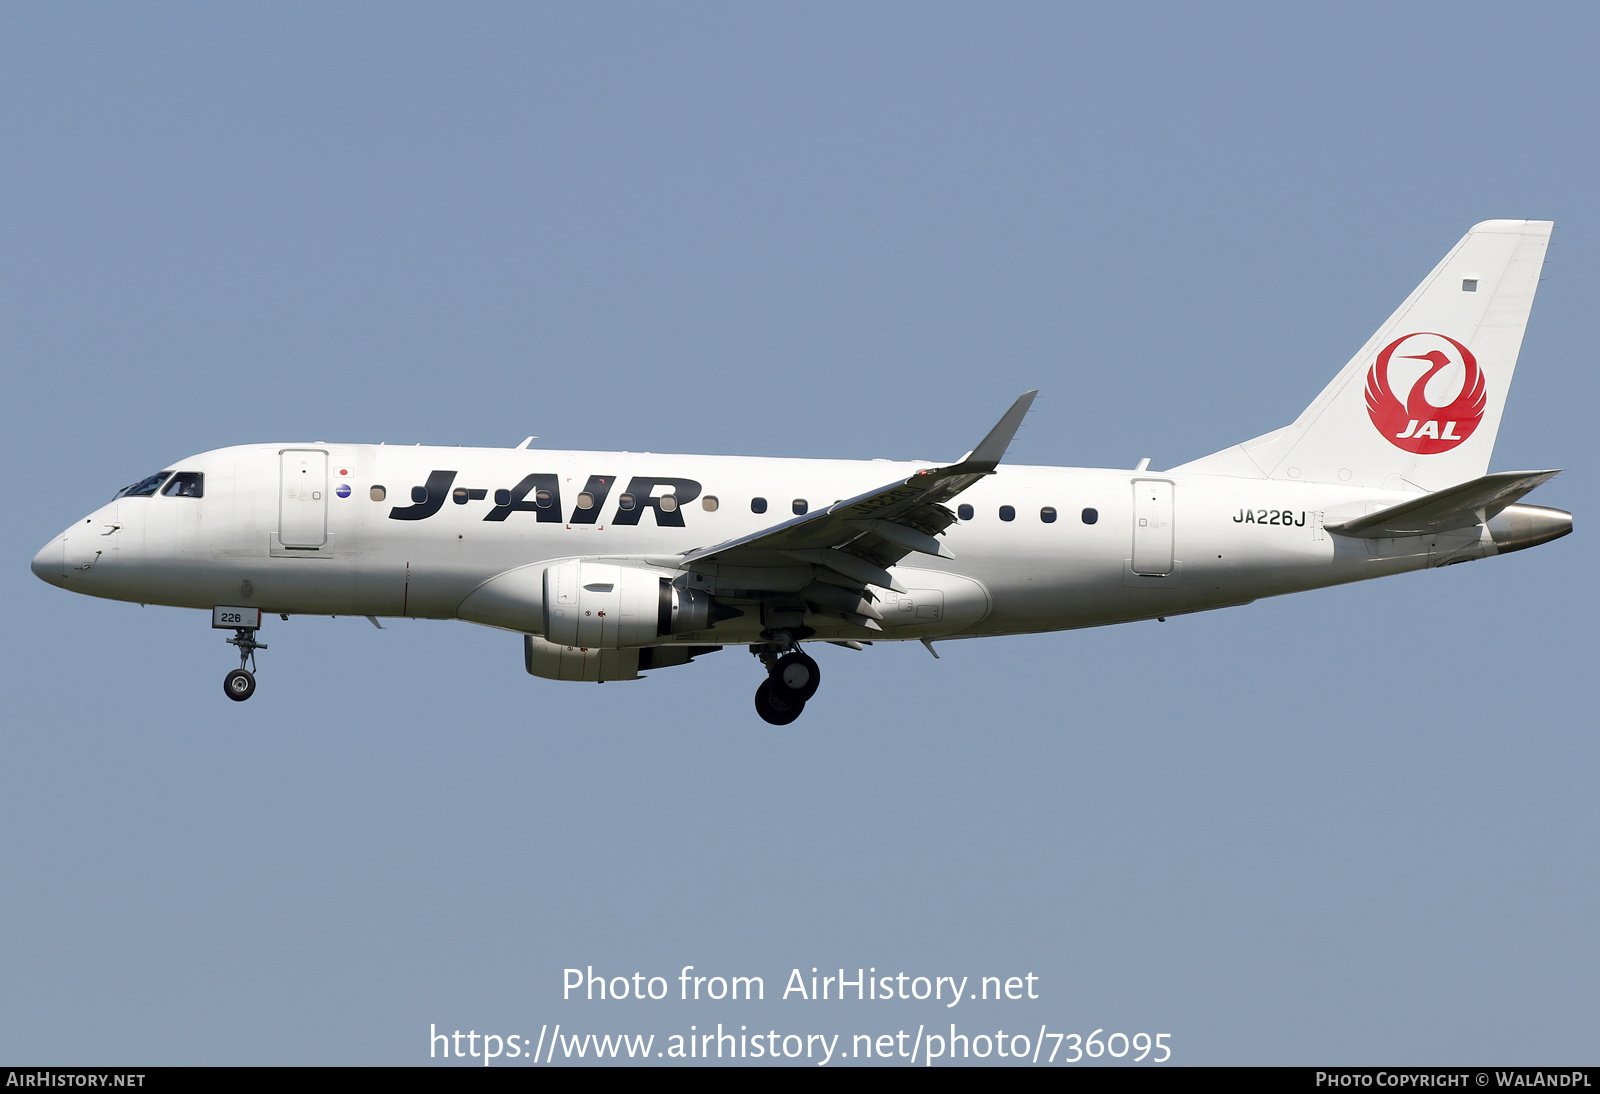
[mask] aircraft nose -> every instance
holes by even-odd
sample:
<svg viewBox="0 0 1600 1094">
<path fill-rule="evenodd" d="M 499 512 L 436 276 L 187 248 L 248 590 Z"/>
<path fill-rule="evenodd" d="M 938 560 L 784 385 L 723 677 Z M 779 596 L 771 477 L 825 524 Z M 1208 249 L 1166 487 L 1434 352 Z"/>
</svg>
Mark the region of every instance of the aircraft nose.
<svg viewBox="0 0 1600 1094">
<path fill-rule="evenodd" d="M 64 583 L 63 575 L 65 551 L 64 536 L 58 536 L 34 556 L 31 565 L 32 572 L 41 579 L 54 586 L 61 587 Z"/>
</svg>

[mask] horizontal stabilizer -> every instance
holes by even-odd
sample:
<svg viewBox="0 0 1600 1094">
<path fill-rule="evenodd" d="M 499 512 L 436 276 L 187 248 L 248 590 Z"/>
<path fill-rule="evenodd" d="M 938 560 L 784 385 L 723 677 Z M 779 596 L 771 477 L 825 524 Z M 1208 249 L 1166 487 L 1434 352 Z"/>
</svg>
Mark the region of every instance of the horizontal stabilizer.
<svg viewBox="0 0 1600 1094">
<path fill-rule="evenodd" d="M 1537 487 L 1559 474 L 1557 470 L 1532 472 L 1511 472 L 1491 474 L 1439 491 L 1427 494 L 1353 520 L 1326 526 L 1327 530 L 1336 534 L 1362 538 L 1386 538 L 1434 534 L 1484 523 Z"/>
</svg>

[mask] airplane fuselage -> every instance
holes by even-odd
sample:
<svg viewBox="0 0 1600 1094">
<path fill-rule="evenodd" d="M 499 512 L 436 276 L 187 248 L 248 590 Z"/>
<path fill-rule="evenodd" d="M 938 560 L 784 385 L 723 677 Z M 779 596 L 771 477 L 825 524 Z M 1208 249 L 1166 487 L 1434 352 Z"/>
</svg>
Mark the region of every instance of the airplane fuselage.
<svg viewBox="0 0 1600 1094">
<path fill-rule="evenodd" d="M 574 557 L 645 561 L 669 568 L 691 550 L 756 532 L 805 509 L 813 512 L 931 465 L 916 463 L 310 443 L 234 446 L 183 460 L 170 470 L 203 475 L 203 496 L 120 497 L 73 526 L 40 552 L 35 571 L 64 588 L 113 599 L 195 608 L 238 603 L 273 613 L 454 619 L 476 588 L 514 567 Z M 882 594 L 883 631 L 868 631 L 827 615 L 806 619 L 818 638 L 885 639 L 1013 634 L 1076 628 L 1197 611 L 1498 553 L 1487 527 L 1392 539 L 1358 540 L 1329 534 L 1324 527 L 1416 496 L 1334 484 L 1096 468 L 1006 465 L 960 495 L 959 519 L 942 537 L 954 559 L 912 554 L 893 571 L 907 592 Z M 759 642 L 760 613 L 661 642 Z M 706 588 L 738 602 L 739 577 L 710 567 Z M 501 621 L 501 626 L 537 634 L 537 619 Z M 797 590 L 811 579 L 799 563 L 790 581 Z M 313 481 L 295 498 L 297 473 Z"/>
</svg>

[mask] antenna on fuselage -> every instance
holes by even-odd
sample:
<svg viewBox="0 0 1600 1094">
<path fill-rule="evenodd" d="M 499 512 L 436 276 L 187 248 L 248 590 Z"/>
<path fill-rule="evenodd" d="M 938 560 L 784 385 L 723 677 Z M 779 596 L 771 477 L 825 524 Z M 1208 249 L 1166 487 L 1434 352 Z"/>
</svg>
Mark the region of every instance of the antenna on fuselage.
<svg viewBox="0 0 1600 1094">
<path fill-rule="evenodd" d="M 522 441 L 522 442 L 515 446 L 515 450 L 522 450 L 527 449 L 532 440 L 538 439 L 537 436 L 529 436 Z"/>
</svg>

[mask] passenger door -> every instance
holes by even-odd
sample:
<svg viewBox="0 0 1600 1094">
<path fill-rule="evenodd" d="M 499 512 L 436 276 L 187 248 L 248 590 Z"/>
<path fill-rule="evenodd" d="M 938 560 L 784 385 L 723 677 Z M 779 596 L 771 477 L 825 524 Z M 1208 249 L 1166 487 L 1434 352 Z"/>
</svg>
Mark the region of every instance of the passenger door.
<svg viewBox="0 0 1600 1094">
<path fill-rule="evenodd" d="M 328 458 L 326 450 L 288 449 L 280 451 L 280 516 L 278 534 L 279 543 L 283 548 L 314 549 L 322 547 L 327 539 L 327 480 Z"/>
</svg>

